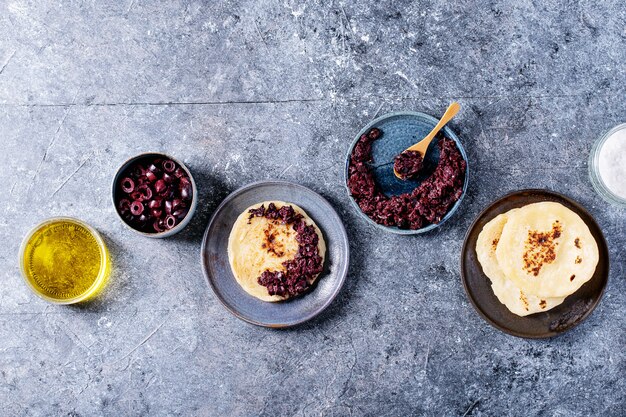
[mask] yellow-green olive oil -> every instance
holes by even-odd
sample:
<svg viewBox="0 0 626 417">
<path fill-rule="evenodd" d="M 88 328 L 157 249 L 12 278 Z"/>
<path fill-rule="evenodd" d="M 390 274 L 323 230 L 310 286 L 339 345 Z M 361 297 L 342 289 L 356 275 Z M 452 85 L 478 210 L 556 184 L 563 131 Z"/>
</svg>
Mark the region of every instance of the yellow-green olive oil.
<svg viewBox="0 0 626 417">
<path fill-rule="evenodd" d="M 26 279 L 36 293 L 53 302 L 68 303 L 83 301 L 97 294 L 105 284 L 109 269 L 108 253 L 101 238 L 93 233 L 88 227 L 73 219 L 59 218 L 43 223 L 30 237 L 23 247 L 22 269 Z"/>
</svg>

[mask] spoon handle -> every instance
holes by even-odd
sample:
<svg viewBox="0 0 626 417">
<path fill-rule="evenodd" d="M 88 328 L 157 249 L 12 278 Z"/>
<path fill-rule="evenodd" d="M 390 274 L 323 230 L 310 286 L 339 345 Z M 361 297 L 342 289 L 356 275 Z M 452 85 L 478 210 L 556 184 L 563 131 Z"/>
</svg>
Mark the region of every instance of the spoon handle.
<svg viewBox="0 0 626 417">
<path fill-rule="evenodd" d="M 448 107 L 444 114 L 441 118 L 437 124 L 429 134 L 422 140 L 408 149 L 409 150 L 415 150 L 411 148 L 417 147 L 426 150 L 432 140 L 441 129 L 457 114 L 460 109 L 460 104 L 457 102 L 452 102 Z"/>
</svg>

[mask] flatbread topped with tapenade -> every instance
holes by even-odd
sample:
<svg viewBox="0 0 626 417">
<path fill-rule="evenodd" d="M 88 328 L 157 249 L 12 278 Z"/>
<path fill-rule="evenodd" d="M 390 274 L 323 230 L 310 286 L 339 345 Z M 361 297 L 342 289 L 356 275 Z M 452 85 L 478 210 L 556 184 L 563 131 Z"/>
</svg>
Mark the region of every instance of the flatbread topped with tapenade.
<svg viewBox="0 0 626 417">
<path fill-rule="evenodd" d="M 561 204 L 553 202 L 541 202 L 524 206 L 511 215 L 503 228 L 496 250 L 497 261 L 505 276 L 515 283 L 523 292 L 541 297 L 565 297 L 573 293 L 593 277 L 599 258 L 598 246 L 588 227 L 578 215 Z"/>
<path fill-rule="evenodd" d="M 308 290 L 318 277 L 323 268 L 326 246 L 320 230 L 310 217 L 297 205 L 280 201 L 266 201 L 250 207 L 240 214 L 234 224 L 229 237 L 228 248 L 229 263 L 236 280 L 247 293 L 263 301 L 276 302 L 300 295 Z"/>
<path fill-rule="evenodd" d="M 501 236 L 504 227 L 508 220 L 518 209 L 513 209 L 508 212 L 498 215 L 484 226 L 477 239 L 476 248 L 477 257 L 486 276 L 490 279 L 493 292 L 500 302 L 506 306 L 509 311 L 519 316 L 526 316 L 532 314 L 549 310 L 559 305 L 564 301 L 565 297 L 540 297 L 524 292 L 512 281 L 505 276 L 498 263 L 496 252 Z"/>
</svg>

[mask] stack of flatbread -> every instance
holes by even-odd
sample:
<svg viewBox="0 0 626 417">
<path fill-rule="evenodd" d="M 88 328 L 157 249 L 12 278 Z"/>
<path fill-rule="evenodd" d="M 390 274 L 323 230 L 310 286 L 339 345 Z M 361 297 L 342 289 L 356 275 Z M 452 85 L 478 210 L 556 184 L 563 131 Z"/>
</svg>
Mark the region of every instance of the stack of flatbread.
<svg viewBox="0 0 626 417">
<path fill-rule="evenodd" d="M 499 215 L 486 224 L 479 235 L 476 246 L 477 257 L 485 274 L 490 280 L 495 296 L 513 313 L 519 316 L 524 316 L 549 310 L 557 306 L 593 277 L 599 258 L 598 246 L 589 229 L 582 219 L 575 213 L 561 204 L 553 202 L 541 202 L 514 209 Z"/>
</svg>

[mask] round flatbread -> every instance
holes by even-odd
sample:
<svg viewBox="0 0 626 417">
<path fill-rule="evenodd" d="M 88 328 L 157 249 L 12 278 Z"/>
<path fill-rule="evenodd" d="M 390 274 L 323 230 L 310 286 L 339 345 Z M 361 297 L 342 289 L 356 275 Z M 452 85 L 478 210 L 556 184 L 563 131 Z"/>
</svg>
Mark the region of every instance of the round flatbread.
<svg viewBox="0 0 626 417">
<path fill-rule="evenodd" d="M 573 293 L 592 277 L 599 260 L 598 246 L 589 229 L 582 219 L 575 213 L 561 204 L 553 202 L 541 202 L 528 205 L 511 214 L 503 228 L 496 251 L 497 261 L 505 276 L 512 281 L 525 293 L 543 297 L 565 297 Z"/>
<path fill-rule="evenodd" d="M 476 248 L 477 257 L 486 276 L 490 279 L 493 292 L 500 302 L 506 306 L 509 311 L 519 316 L 526 316 L 532 314 L 549 310 L 559 305 L 564 301 L 564 297 L 559 297 L 555 298 L 549 297 L 544 298 L 525 293 L 510 280 L 506 278 L 498 263 L 496 255 L 496 251 L 501 235 L 503 229 L 509 217 L 519 209 L 513 209 L 508 212 L 498 215 L 484 226 L 477 239 Z"/>
<path fill-rule="evenodd" d="M 318 254 L 324 261 L 326 246 L 321 231 L 309 216 L 297 205 L 280 201 L 266 201 L 249 207 L 240 214 L 234 224 L 229 236 L 228 247 L 228 256 L 231 269 L 236 280 L 247 293 L 263 301 L 275 302 L 285 300 L 289 296 L 269 295 L 267 287 L 258 283 L 258 279 L 264 271 L 284 271 L 283 262 L 293 259 L 298 252 L 299 246 L 296 240 L 296 234 L 291 225 L 283 224 L 279 221 L 271 220 L 264 217 L 250 217 L 249 210 L 258 208 L 263 204 L 266 208 L 272 203 L 279 209 L 284 206 L 290 206 L 298 213 L 302 215 L 306 224 L 314 226 L 315 231 L 319 238 L 318 247 Z M 309 280 L 309 284 L 313 283 L 317 278 L 319 274 Z"/>
</svg>

